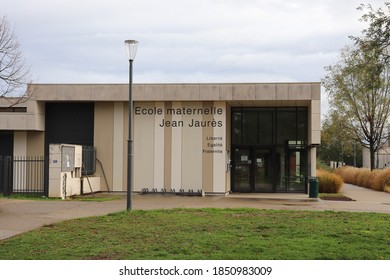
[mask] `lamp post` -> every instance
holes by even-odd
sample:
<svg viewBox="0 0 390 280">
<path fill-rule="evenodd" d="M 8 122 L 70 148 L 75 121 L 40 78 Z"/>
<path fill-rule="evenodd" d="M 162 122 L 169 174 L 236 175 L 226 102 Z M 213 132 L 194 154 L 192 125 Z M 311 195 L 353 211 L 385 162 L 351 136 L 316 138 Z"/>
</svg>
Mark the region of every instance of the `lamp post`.
<svg viewBox="0 0 390 280">
<path fill-rule="evenodd" d="M 127 170 L 127 209 L 128 211 L 132 209 L 132 172 L 133 168 L 132 163 L 132 147 L 133 143 L 132 128 L 133 105 L 132 92 L 133 79 L 132 75 L 133 69 L 133 61 L 135 57 L 138 45 L 138 41 L 134 40 L 125 40 L 125 46 L 127 51 L 129 62 L 129 97 L 128 110 L 129 122 L 128 141 Z"/>
</svg>

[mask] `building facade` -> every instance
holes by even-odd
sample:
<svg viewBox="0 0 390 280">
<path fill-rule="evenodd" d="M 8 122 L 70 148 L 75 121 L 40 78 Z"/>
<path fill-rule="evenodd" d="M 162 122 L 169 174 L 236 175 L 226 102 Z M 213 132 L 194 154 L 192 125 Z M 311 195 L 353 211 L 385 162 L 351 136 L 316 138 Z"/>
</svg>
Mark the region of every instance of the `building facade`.
<svg viewBox="0 0 390 280">
<path fill-rule="evenodd" d="M 232 192 L 307 192 L 308 177 L 315 176 L 316 164 L 316 146 L 320 144 L 320 83 L 243 83 L 237 84 L 135 84 L 133 88 L 133 128 L 134 192 L 140 192 L 144 190 L 187 192 L 201 192 L 207 194 L 224 194 Z M 49 156 L 50 144 L 64 143 L 95 147 L 97 160 L 96 171 L 91 176 L 100 177 L 98 190 L 126 191 L 127 181 L 128 93 L 128 85 L 116 84 L 37 84 L 29 86 L 33 94 L 28 101 L 10 108 L 4 101 L 0 108 L 0 154 L 15 156 Z M 49 178 L 45 175 L 45 185 L 49 186 Z"/>
</svg>

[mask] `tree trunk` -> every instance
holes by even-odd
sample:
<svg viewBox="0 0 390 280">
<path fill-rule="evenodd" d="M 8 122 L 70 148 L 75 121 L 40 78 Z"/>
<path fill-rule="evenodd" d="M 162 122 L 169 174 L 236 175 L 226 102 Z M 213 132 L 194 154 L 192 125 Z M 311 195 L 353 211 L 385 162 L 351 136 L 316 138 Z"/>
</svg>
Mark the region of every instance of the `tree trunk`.
<svg viewBox="0 0 390 280">
<path fill-rule="evenodd" d="M 374 168 L 375 170 L 375 150 L 371 144 L 370 147 L 370 166 L 371 172 Z"/>
</svg>

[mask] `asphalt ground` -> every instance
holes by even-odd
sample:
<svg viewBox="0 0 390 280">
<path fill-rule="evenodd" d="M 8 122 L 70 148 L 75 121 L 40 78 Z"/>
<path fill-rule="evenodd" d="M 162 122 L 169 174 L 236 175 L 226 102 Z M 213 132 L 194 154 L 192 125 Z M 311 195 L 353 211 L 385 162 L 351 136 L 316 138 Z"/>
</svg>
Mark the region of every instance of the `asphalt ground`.
<svg viewBox="0 0 390 280">
<path fill-rule="evenodd" d="M 345 184 L 341 192 L 353 201 L 334 201 L 309 198 L 307 194 L 230 194 L 226 196 L 183 196 L 163 194 L 148 194 L 144 195 L 132 194 L 132 209 L 141 210 L 183 208 L 246 208 L 292 210 L 333 211 L 368 212 L 373 212 L 390 214 L 390 193 L 379 192 L 351 185 Z M 53 200 L 27 200 L 0 198 L 0 240 L 5 239 L 47 225 L 65 220 L 93 216 L 97 216 L 127 210 L 126 193 L 101 193 L 96 196 L 106 196 L 119 195 L 118 199 L 107 201 Z"/>
</svg>

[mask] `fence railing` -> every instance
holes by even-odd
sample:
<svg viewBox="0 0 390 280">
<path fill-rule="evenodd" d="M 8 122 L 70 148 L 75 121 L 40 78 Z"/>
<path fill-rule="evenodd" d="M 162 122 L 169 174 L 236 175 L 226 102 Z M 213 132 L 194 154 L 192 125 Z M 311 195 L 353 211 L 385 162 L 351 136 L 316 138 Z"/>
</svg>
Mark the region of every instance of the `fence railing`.
<svg viewBox="0 0 390 280">
<path fill-rule="evenodd" d="M 92 146 L 83 146 L 82 149 L 82 174 L 83 176 L 88 175 L 93 175 L 96 171 L 96 148 Z"/>
<path fill-rule="evenodd" d="M 44 157 L 38 156 L 17 156 L 13 157 L 9 156 L 0 156 L 0 190 L 5 196 L 12 195 L 45 195 L 44 180 L 44 171 L 45 161 Z"/>
</svg>

